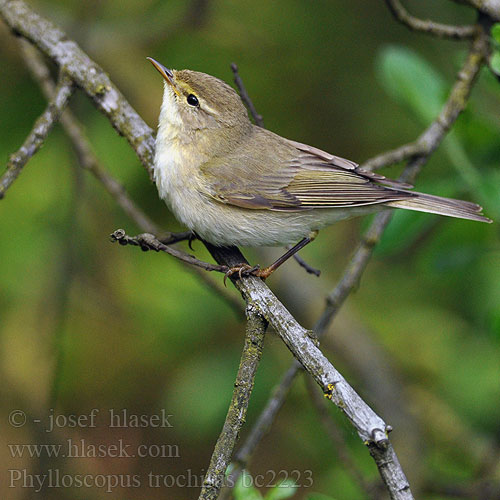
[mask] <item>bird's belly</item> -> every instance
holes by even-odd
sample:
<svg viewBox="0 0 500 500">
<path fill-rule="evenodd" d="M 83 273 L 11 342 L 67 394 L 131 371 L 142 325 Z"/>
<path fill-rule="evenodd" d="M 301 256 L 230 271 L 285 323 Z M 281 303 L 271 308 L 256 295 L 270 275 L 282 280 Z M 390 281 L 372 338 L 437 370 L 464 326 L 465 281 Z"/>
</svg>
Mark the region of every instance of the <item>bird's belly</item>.
<svg viewBox="0 0 500 500">
<path fill-rule="evenodd" d="M 203 239 L 217 246 L 282 246 L 294 244 L 306 237 L 310 236 L 312 231 L 319 230 L 335 222 L 380 210 L 381 206 L 375 206 L 344 209 L 317 209 L 299 212 L 282 212 L 267 210 L 251 210 L 223 204 L 211 199 L 209 203 L 199 200 L 198 210 L 191 210 L 196 205 L 191 205 L 188 211 L 185 206 L 174 212 L 185 225 L 194 231 Z"/>
</svg>

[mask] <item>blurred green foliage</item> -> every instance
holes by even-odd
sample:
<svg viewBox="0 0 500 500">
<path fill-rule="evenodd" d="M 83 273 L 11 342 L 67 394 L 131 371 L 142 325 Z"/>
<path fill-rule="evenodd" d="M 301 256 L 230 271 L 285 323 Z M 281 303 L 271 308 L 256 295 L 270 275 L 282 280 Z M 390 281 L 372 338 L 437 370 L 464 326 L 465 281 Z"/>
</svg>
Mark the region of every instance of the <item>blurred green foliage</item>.
<svg viewBox="0 0 500 500">
<path fill-rule="evenodd" d="M 196 487 L 147 487 L 147 474 L 203 474 L 229 403 L 243 341 L 243 319 L 186 268 L 169 257 L 110 244 L 108 235 L 119 226 L 131 234 L 139 231 L 93 177 L 80 170 L 71 146 L 58 126 L 0 203 L 0 372 L 3 378 L 1 415 L 6 416 L 16 407 L 45 422 L 50 408 L 61 414 L 87 414 L 92 409 L 126 408 L 131 413 L 155 415 L 162 407 L 172 414 L 173 428 L 107 429 L 104 417 L 98 429 L 61 429 L 58 434 L 41 434 L 37 425 L 4 428 L 3 443 L 55 442 L 71 437 L 93 443 L 167 443 L 179 445 L 179 458 L 44 460 L 13 459 L 3 445 L 2 464 L 32 470 L 57 467 L 66 472 L 137 474 L 142 478 L 141 489 L 115 489 L 108 498 L 184 498 L 198 494 Z M 500 215 L 500 86 L 491 71 L 483 70 L 466 111 L 422 172 L 416 190 L 477 201 L 496 222 L 490 225 L 401 211 L 395 215 L 358 289 L 348 301 L 323 344 L 331 359 L 381 416 L 396 428 L 391 436 L 413 488 L 473 480 L 492 447 L 498 446 L 500 411 L 500 252 L 498 222 Z M 29 4 L 59 25 L 108 72 L 140 114 L 155 127 L 163 85 L 144 57 L 151 56 L 169 66 L 204 71 L 231 81 L 230 62 L 236 62 L 248 90 L 268 129 L 360 162 L 380 152 L 415 139 L 436 116 L 465 56 L 466 44 L 439 40 L 410 32 L 393 20 L 382 2 L 281 0 L 270 2 L 123 0 L 119 2 L 34 0 Z M 313 470 L 313 487 L 298 487 L 293 498 L 315 500 L 365 498 L 320 427 L 304 385 L 298 380 L 270 433 L 248 467 L 252 477 L 271 471 Z M 324 295 L 334 287 L 367 221 L 353 220 L 323 231 L 315 243 L 302 252 L 310 264 L 323 270 L 320 279 L 307 275 L 291 261 L 268 283 L 306 327 L 312 325 L 323 307 Z M 137 203 L 161 226 L 173 230 L 181 229 L 163 204 L 128 145 L 81 94 L 71 103 L 104 166 L 119 179 Z M 2 132 L 0 155 L 4 162 L 18 148 L 46 103 L 22 63 L 15 38 L 0 24 L 2 75 L 0 82 Z M 292 358 L 273 332 L 269 333 L 245 427 L 252 426 L 272 387 Z M 425 0 L 414 6 L 415 14 L 449 23 L 473 23 L 473 12 L 454 3 Z M 353 457 L 368 480 L 377 481 L 378 473 L 359 438 L 338 411 L 332 411 Z M 43 498 L 103 498 L 100 489 L 46 489 Z M 294 488 L 238 490 L 239 498 L 277 498 Z M 247 251 L 252 261 L 265 263 L 279 252 Z M 23 499 L 29 491 L 18 488 L 1 492 L 2 497 Z M 201 244 L 194 242 L 194 251 L 201 259 L 210 259 Z M 396 177 L 399 165 L 383 172 Z M 377 371 L 368 370 L 379 359 Z M 498 42 L 498 27 L 491 34 Z"/>
<path fill-rule="evenodd" d="M 243 470 L 234 487 L 234 500 L 282 500 L 294 496 L 297 488 L 293 480 L 287 479 L 283 479 L 275 484 L 274 478 L 272 481 L 274 483 L 264 497 L 254 485 L 254 483 L 259 486 L 259 481 L 252 477 L 248 471 Z M 265 484 L 265 477 L 260 476 L 261 482 Z M 269 476 L 268 481 L 272 478 Z"/>
</svg>

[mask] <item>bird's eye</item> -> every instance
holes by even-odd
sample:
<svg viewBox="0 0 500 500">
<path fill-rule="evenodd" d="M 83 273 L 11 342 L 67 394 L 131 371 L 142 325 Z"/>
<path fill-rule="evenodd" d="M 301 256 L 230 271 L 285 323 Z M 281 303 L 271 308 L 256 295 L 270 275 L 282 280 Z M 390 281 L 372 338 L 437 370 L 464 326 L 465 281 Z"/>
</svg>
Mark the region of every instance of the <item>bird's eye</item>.
<svg viewBox="0 0 500 500">
<path fill-rule="evenodd" d="M 199 104 L 198 98 L 193 94 L 189 94 L 187 97 L 187 102 L 192 106 L 198 106 Z"/>
</svg>

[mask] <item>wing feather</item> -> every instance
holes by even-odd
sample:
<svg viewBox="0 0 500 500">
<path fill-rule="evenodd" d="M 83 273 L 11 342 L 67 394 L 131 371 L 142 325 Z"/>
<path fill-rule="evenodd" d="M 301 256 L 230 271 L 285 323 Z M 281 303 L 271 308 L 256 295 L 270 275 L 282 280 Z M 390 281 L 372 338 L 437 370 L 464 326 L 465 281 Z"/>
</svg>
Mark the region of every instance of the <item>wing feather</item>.
<svg viewBox="0 0 500 500">
<path fill-rule="evenodd" d="M 355 162 L 329 154 L 316 148 L 282 138 L 269 131 L 255 127 L 250 138 L 241 142 L 239 148 L 232 153 L 214 159 L 202 165 L 201 169 L 208 181 L 208 192 L 219 201 L 244 208 L 286 211 L 298 211 L 319 208 L 352 207 L 409 199 L 415 194 L 404 190 L 410 186 L 388 179 L 378 174 L 360 169 Z M 271 165 L 268 154 L 273 150 L 273 160 Z"/>
</svg>

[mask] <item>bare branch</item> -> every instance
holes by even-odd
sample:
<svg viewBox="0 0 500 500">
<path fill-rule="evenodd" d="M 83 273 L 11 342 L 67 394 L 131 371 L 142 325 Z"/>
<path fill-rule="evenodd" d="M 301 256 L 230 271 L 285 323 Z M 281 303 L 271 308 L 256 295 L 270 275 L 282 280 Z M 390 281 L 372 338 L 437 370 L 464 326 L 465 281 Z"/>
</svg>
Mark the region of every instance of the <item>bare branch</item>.
<svg viewBox="0 0 500 500">
<path fill-rule="evenodd" d="M 438 37 L 458 40 L 462 40 L 472 38 L 476 32 L 476 27 L 472 25 L 468 26 L 458 26 L 442 24 L 429 20 L 423 20 L 409 14 L 399 0 L 385 0 L 389 9 L 397 20 L 412 30 L 427 33 Z"/>
<path fill-rule="evenodd" d="M 127 235 L 123 229 L 118 229 L 110 235 L 112 241 L 116 241 L 122 245 L 126 245 L 139 246 L 143 251 L 152 250 L 159 252 L 160 251 L 167 253 L 185 263 L 198 267 L 207 271 L 215 271 L 225 273 L 229 270 L 228 266 L 222 265 L 216 265 L 202 261 L 184 252 L 163 243 L 153 235 L 148 233 L 144 233 L 133 237 Z"/>
<path fill-rule="evenodd" d="M 251 276 L 239 279 L 234 274 L 231 278 L 247 303 L 254 304 L 273 327 L 292 353 L 311 375 L 321 388 L 327 397 L 333 401 L 349 418 L 363 441 L 373 441 L 379 446 L 384 447 L 387 441 L 386 426 L 382 419 L 365 403 L 327 359 L 317 347 L 317 339 L 312 331 L 308 331 L 297 322 L 286 308 L 278 300 L 268 287 L 258 278 Z M 228 249 L 216 247 L 206 243 L 208 249 L 216 260 L 230 266 L 237 265 L 244 260 L 242 255 Z"/>
<path fill-rule="evenodd" d="M 413 142 L 377 156 L 363 163 L 361 167 L 369 170 L 373 170 L 404 161 L 408 159 L 430 156 L 439 146 L 445 135 L 461 113 L 466 107 L 471 90 L 488 53 L 488 37 L 479 27 L 465 62 L 458 74 L 454 85 L 447 100 L 438 116 L 422 134 Z"/>
<path fill-rule="evenodd" d="M 63 73 L 60 76 L 57 86 L 54 90 L 54 95 L 43 114 L 37 119 L 31 131 L 18 151 L 10 156 L 5 172 L 0 179 L 0 199 L 4 197 L 6 191 L 19 175 L 26 164 L 40 149 L 48 135 L 66 107 L 74 91 L 74 87 L 70 78 Z"/>
<path fill-rule="evenodd" d="M 202 490 L 198 500 L 216 500 L 222 486 L 226 470 L 231 460 L 232 453 L 241 428 L 245 420 L 250 397 L 254 384 L 255 373 L 261 358 L 267 322 L 261 315 L 257 307 L 249 303 L 247 307 L 247 323 L 244 346 L 232 398 L 223 428 L 215 446 L 207 472 L 205 476 Z"/>
<path fill-rule="evenodd" d="M 381 474 L 393 499 L 409 499 L 413 498 L 407 481 L 387 436 L 390 428 L 360 397 L 317 347 L 317 338 L 314 333 L 303 328 L 263 282 L 258 278 L 251 276 L 239 280 L 234 274 L 231 278 L 244 298 L 247 304 L 254 304 L 262 315 L 271 325 L 296 358 L 321 388 L 326 398 L 332 401 L 349 419 L 364 443 L 372 443 L 381 453 L 373 458 L 385 457 L 380 462 L 384 468 Z M 224 262 L 228 267 L 242 262 L 243 256 L 225 248 L 218 248 L 206 243 L 208 249 L 217 262 Z"/>
</svg>

